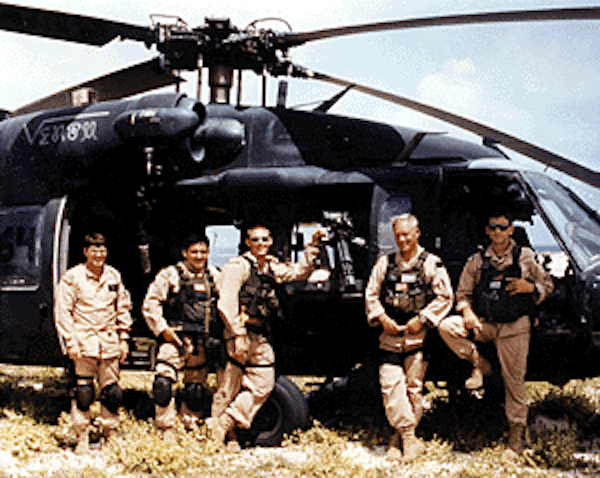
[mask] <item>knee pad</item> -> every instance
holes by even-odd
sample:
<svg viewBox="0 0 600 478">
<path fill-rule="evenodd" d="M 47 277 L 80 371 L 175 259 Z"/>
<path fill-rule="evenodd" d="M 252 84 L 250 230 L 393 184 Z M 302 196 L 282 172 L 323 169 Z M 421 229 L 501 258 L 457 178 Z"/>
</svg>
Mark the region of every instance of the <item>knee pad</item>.
<svg viewBox="0 0 600 478">
<path fill-rule="evenodd" d="M 77 408 L 83 412 L 87 412 L 94 399 L 94 389 L 93 378 L 77 378 L 77 383 L 75 393 Z"/>
<path fill-rule="evenodd" d="M 167 377 L 160 375 L 155 377 L 153 385 L 153 394 L 154 400 L 156 404 L 162 407 L 166 407 L 169 403 L 172 397 L 172 388 L 173 380 Z"/>
<path fill-rule="evenodd" d="M 206 393 L 205 393 L 204 389 L 200 383 L 187 383 L 185 386 L 185 400 L 189 409 L 195 412 L 199 412 L 203 410 Z"/>
<path fill-rule="evenodd" d="M 110 413 L 116 414 L 121 403 L 123 399 L 123 392 L 119 386 L 115 382 L 103 388 L 101 395 L 101 402 L 106 408 Z"/>
</svg>

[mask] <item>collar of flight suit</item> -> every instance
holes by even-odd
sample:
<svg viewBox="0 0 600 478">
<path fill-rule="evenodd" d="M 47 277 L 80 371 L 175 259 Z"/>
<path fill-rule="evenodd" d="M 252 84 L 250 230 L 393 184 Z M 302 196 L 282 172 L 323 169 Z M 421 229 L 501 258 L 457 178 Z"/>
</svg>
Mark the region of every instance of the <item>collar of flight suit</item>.
<svg viewBox="0 0 600 478">
<path fill-rule="evenodd" d="M 491 245 L 488 246 L 484 254 L 484 255 L 490 259 L 490 263 L 495 267 L 500 266 L 509 266 L 509 260 L 512 264 L 512 254 L 513 250 L 517 245 L 513 238 L 509 238 L 509 244 L 506 250 L 502 255 L 498 255 Z"/>
<path fill-rule="evenodd" d="M 267 269 L 268 268 L 270 263 L 275 263 L 279 262 L 277 258 L 277 257 L 274 256 L 270 254 L 268 254 L 265 259 L 265 266 L 264 270 L 260 271 L 264 273 Z M 259 270 L 259 264 L 258 259 L 249 251 L 247 251 L 242 255 L 251 261 L 256 265 Z"/>
<path fill-rule="evenodd" d="M 416 253 L 409 261 L 405 261 L 400 251 L 395 254 L 395 258 L 396 264 L 402 267 L 408 268 L 412 268 L 414 266 L 425 249 L 418 243 Z"/>
<path fill-rule="evenodd" d="M 97 279 L 97 276 L 89 269 L 85 263 L 81 265 L 83 265 L 84 271 L 86 278 L 96 281 L 100 284 L 103 284 L 109 280 L 110 271 L 110 267 L 108 264 L 104 264 L 103 269 L 101 274 Z"/>
</svg>

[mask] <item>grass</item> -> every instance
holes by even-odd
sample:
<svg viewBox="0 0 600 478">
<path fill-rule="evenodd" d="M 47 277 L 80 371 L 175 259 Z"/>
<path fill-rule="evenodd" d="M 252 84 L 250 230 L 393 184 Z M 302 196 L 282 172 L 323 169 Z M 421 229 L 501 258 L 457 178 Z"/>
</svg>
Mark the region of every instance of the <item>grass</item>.
<svg viewBox="0 0 600 478">
<path fill-rule="evenodd" d="M 207 441 L 204 426 L 190 434 L 178 425 L 173 442 L 165 442 L 153 425 L 150 393 L 153 377 L 151 373 L 124 371 L 121 384 L 127 390 L 120 433 L 102 447 L 106 468 L 89 465 L 73 470 L 65 469 L 55 476 L 114 477 L 116 472 L 133 476 L 242 476 L 246 477 L 289 476 L 341 477 L 436 476 L 458 477 L 537 476 L 557 477 L 568 471 L 596 477 L 598 471 L 576 459 L 577 445 L 584 439 L 600 435 L 598 412 L 600 405 L 600 378 L 570 382 L 561 389 L 546 383 L 528 383 L 530 414 L 548 417 L 558 423 L 569 423 L 567 430 L 547 428 L 529 433 L 530 447 L 516 463 L 502 458 L 507 429 L 502 408 L 469 398 L 451 404 L 446 391 L 427 383 L 427 396 L 433 407 L 423 420 L 418 432 L 426 445 L 426 453 L 410 466 L 387 462 L 383 457 L 392 432 L 385 422 L 367 417 L 362 423 L 354 417 L 345 423 L 342 418 L 335 426 L 325 426 L 317 422 L 307 430 L 298 432 L 287 438 L 281 447 L 273 449 L 249 449 L 240 454 L 216 449 Z M 73 433 L 68 414 L 70 400 L 65 370 L 42 367 L 22 367 L 0 366 L 0 449 L 25 464 L 46 455 L 56 456 L 73 444 Z M 321 378 L 299 378 L 299 386 L 313 387 Z M 91 411 L 96 414 L 100 408 L 95 404 Z M 0 476 L 13 476 L 1 470 Z"/>
</svg>

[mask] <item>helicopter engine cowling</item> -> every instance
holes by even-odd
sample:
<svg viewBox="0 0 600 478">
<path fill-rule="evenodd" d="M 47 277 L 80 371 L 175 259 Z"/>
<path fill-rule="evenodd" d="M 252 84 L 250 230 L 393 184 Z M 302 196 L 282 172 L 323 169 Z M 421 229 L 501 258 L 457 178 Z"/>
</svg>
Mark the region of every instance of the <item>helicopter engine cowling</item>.
<svg viewBox="0 0 600 478">
<path fill-rule="evenodd" d="M 0 121 L 0 173 L 2 184 L 0 191 L 0 201 L 23 202 L 42 202 L 53 196 L 64 194 L 96 177 L 101 176 L 109 169 L 111 174 L 136 182 L 136 171 L 143 175 L 145 160 L 143 148 L 162 149 L 173 152 L 172 156 L 177 162 L 195 164 L 194 159 L 199 153 L 192 150 L 192 138 L 195 132 L 205 120 L 205 107 L 195 100 L 180 94 L 151 94 L 138 98 L 95 103 L 82 106 L 56 109 Z"/>
</svg>

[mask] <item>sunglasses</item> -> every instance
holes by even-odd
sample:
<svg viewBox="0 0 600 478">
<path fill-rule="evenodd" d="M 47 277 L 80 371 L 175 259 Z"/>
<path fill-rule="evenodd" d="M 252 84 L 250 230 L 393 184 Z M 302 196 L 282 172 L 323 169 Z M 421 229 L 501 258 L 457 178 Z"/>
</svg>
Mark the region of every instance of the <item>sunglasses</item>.
<svg viewBox="0 0 600 478">
<path fill-rule="evenodd" d="M 272 239 L 269 237 L 255 237 L 253 238 L 249 238 L 251 242 L 257 243 L 258 241 L 265 243 L 269 242 Z"/>
<path fill-rule="evenodd" d="M 489 223 L 488 226 L 491 230 L 500 229 L 500 231 L 504 232 L 510 227 L 512 227 L 510 225 L 491 223 Z"/>
</svg>

